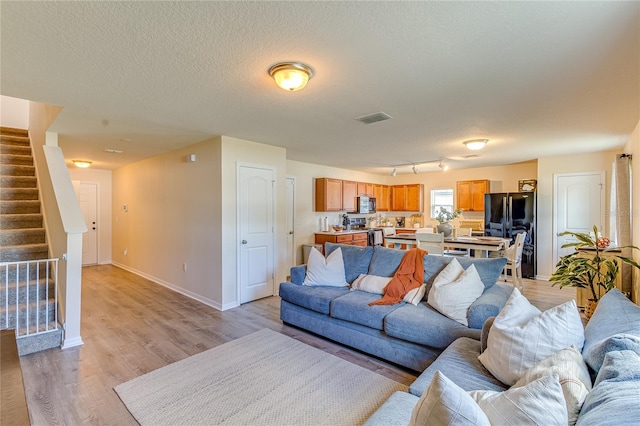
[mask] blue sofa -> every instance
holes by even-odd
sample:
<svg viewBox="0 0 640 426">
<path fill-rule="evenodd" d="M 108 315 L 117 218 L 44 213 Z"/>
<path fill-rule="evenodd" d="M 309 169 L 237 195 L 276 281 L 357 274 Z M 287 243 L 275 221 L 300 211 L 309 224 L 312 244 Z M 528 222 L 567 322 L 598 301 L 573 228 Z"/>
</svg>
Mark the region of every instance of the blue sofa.
<svg viewBox="0 0 640 426">
<path fill-rule="evenodd" d="M 369 302 L 379 299 L 380 295 L 359 291 L 352 291 L 347 287 L 311 287 L 302 285 L 306 272 L 305 264 L 291 268 L 291 282 L 281 283 L 279 290 L 281 301 L 280 318 L 284 323 L 299 327 L 332 340 L 419 372 L 431 364 L 442 351 L 459 338 L 467 338 L 471 341 L 478 341 L 485 319 L 498 314 L 512 292 L 512 286 L 496 283 L 507 260 L 500 258 L 489 259 L 459 258 L 459 262 L 465 269 L 474 263 L 485 288 L 483 294 L 473 303 L 468 312 L 468 327 L 461 324 L 441 314 L 426 303 L 426 296 L 435 277 L 451 261 L 451 257 L 426 255 L 424 261 L 426 292 L 425 299 L 416 306 L 409 303 L 368 306 Z M 329 254 L 341 246 L 347 282 L 352 283 L 361 273 L 389 277 L 395 273 L 404 255 L 405 251 L 378 247 L 364 247 L 327 243 L 324 250 Z"/>
<path fill-rule="evenodd" d="M 582 353 L 592 375 L 593 387 L 582 406 L 577 425 L 637 425 L 640 421 L 640 340 L 640 307 L 634 304 L 617 290 L 612 290 L 601 299 L 595 312 L 585 328 L 585 341 Z M 456 340 L 422 373 L 410 387 L 408 392 L 396 392 L 367 420 L 366 425 L 373 426 L 407 425 L 417 401 L 429 385 L 438 370 L 464 390 L 487 390 L 502 391 L 509 388 L 490 374 L 478 360 L 482 347 L 481 341 L 464 337 Z"/>
</svg>

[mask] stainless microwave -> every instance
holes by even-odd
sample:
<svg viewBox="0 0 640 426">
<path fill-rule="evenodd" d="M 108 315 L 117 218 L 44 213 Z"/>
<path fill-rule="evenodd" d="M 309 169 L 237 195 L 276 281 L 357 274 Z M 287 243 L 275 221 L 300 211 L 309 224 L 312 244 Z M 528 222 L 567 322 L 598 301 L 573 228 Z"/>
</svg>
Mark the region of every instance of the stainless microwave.
<svg viewBox="0 0 640 426">
<path fill-rule="evenodd" d="M 364 196 L 358 196 L 357 199 L 357 213 L 363 214 L 376 213 L 376 198 L 372 197 Z"/>
</svg>

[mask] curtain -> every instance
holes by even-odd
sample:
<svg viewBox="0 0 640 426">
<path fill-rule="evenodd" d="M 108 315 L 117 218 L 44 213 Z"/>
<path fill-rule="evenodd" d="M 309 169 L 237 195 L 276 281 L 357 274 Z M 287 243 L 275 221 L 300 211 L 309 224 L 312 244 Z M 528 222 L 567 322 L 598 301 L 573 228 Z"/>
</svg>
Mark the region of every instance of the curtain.
<svg viewBox="0 0 640 426">
<path fill-rule="evenodd" d="M 612 181 L 613 189 L 611 195 L 612 208 L 611 223 L 611 233 L 618 246 L 626 246 L 631 244 L 632 227 L 631 202 L 632 198 L 631 181 L 631 155 L 627 154 L 621 154 L 616 157 L 612 173 Z M 622 279 L 622 291 L 631 295 L 632 287 L 632 271 L 629 265 L 623 264 L 621 273 Z M 627 257 L 631 256 L 631 251 L 627 249 L 623 251 L 622 255 Z"/>
</svg>

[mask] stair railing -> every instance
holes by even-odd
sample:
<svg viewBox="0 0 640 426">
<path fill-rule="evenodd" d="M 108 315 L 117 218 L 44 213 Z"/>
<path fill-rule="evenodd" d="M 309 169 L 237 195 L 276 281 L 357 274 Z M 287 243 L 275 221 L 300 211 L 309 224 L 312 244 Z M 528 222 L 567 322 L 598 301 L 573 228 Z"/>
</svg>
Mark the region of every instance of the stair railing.
<svg viewBox="0 0 640 426">
<path fill-rule="evenodd" d="M 43 259 L 39 260 L 8 262 L 0 262 L 0 276 L 4 283 L 3 287 L 4 300 L 0 302 L 3 306 L 3 318 L 0 318 L 0 329 L 15 329 L 17 338 L 47 333 L 58 330 L 58 259 Z"/>
</svg>

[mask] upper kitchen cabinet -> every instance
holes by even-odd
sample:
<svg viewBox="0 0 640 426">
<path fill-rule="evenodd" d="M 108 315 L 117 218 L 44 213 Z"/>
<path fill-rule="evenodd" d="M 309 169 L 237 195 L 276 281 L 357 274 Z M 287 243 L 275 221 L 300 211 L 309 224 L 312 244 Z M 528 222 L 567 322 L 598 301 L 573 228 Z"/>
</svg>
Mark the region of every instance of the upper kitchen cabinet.
<svg viewBox="0 0 640 426">
<path fill-rule="evenodd" d="M 456 208 L 461 209 L 464 211 L 484 211 L 484 195 L 490 192 L 490 180 L 473 180 L 471 181 L 458 181 L 456 190 L 457 203 Z"/>
<path fill-rule="evenodd" d="M 376 184 L 374 187 L 374 196 L 376 199 L 377 207 L 377 211 L 389 211 L 390 203 L 390 187 L 386 185 L 382 185 Z"/>
<path fill-rule="evenodd" d="M 341 211 L 352 212 L 356 211 L 357 182 L 353 181 L 344 181 L 339 179 L 327 178 L 315 178 L 315 211 L 320 212 L 326 212 Z"/>
<path fill-rule="evenodd" d="M 357 195 L 366 195 L 364 196 L 374 197 L 374 184 L 361 182 L 357 182 Z"/>
<path fill-rule="evenodd" d="M 409 185 L 395 185 L 391 186 L 391 211 L 415 211 L 417 212 L 422 211 L 423 203 L 423 184 L 411 184 Z"/>
</svg>

